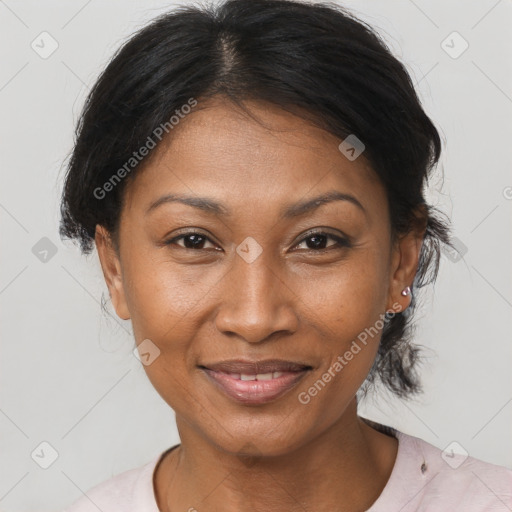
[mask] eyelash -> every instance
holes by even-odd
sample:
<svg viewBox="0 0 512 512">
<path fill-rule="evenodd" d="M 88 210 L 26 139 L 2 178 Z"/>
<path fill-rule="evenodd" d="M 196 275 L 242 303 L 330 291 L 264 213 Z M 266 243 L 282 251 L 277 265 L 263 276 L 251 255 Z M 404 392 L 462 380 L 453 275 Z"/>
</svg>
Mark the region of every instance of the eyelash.
<svg viewBox="0 0 512 512">
<path fill-rule="evenodd" d="M 351 245 L 350 241 L 346 238 L 340 237 L 330 233 L 322 231 L 313 231 L 315 232 L 310 232 L 299 242 L 295 245 L 300 245 L 309 239 L 318 236 L 324 236 L 335 241 L 337 243 L 322 249 L 305 249 L 309 252 L 322 253 L 335 249 L 349 248 Z M 198 235 L 207 241 L 213 244 L 213 243 L 207 236 L 200 232 L 192 231 L 187 233 L 183 233 L 176 237 L 164 242 L 165 246 L 171 245 L 177 241 L 193 235 Z M 203 249 L 196 249 L 180 246 L 178 246 L 182 249 L 193 251 L 205 250 Z"/>
</svg>

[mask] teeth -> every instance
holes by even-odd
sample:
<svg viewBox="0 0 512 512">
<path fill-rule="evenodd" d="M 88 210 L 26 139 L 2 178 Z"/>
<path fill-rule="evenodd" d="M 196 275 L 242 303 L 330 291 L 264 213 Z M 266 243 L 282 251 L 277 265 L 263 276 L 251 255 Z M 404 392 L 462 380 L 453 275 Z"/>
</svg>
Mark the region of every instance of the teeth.
<svg viewBox="0 0 512 512">
<path fill-rule="evenodd" d="M 255 374 L 230 374 L 235 378 L 244 381 L 252 381 L 256 380 L 261 381 L 274 379 L 278 378 L 284 374 L 283 372 L 271 372 L 273 373 Z"/>
</svg>

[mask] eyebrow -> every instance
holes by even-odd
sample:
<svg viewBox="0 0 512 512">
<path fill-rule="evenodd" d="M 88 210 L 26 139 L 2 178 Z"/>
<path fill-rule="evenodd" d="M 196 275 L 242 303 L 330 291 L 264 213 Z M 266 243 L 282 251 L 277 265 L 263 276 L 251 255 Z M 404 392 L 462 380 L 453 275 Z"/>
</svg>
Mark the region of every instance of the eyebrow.
<svg viewBox="0 0 512 512">
<path fill-rule="evenodd" d="M 346 201 L 352 203 L 365 213 L 367 212 L 362 205 L 354 196 L 334 190 L 332 190 L 315 197 L 297 202 L 291 205 L 286 206 L 281 210 L 280 214 L 282 218 L 292 218 L 301 216 L 314 210 L 324 204 L 336 201 Z M 220 216 L 232 216 L 230 210 L 215 200 L 207 197 L 197 197 L 174 194 L 167 194 L 152 202 L 144 214 L 146 215 L 160 206 L 164 204 L 177 202 L 183 204 L 199 209 L 209 214 Z"/>
<path fill-rule="evenodd" d="M 303 215 L 312 211 L 324 204 L 336 201 L 346 201 L 352 203 L 365 213 L 366 211 L 362 204 L 352 195 L 333 190 L 332 190 L 313 198 L 300 201 L 287 207 L 280 213 L 283 218 L 291 218 Z"/>
</svg>

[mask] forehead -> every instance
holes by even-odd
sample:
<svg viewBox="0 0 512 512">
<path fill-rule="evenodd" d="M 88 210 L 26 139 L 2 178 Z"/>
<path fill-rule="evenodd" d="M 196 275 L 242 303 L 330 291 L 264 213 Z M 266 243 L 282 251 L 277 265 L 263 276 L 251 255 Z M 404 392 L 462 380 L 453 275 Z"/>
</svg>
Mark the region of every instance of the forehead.
<svg viewBox="0 0 512 512">
<path fill-rule="evenodd" d="M 239 206 L 247 209 L 253 202 L 261 207 L 262 201 L 269 206 L 316 195 L 320 192 L 333 189 L 356 195 L 362 203 L 382 199 L 383 190 L 379 180 L 363 155 L 351 162 L 338 149 L 341 139 L 315 126 L 298 116 L 265 102 L 249 101 L 243 102 L 257 121 L 228 101 L 214 98 L 200 104 L 178 123 L 157 148 L 146 165 L 127 188 L 127 205 L 137 208 L 147 206 L 159 195 L 169 192 L 221 198 L 235 209 Z"/>
</svg>

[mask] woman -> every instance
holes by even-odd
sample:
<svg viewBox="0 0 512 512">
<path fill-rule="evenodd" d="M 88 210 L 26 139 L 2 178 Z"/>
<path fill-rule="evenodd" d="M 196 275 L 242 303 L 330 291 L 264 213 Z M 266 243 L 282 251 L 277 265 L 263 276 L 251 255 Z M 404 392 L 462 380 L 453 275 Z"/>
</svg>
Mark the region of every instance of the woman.
<svg viewBox="0 0 512 512">
<path fill-rule="evenodd" d="M 424 441 L 357 415 L 357 402 L 377 380 L 402 399 L 422 391 L 417 369 L 418 351 L 409 336 L 417 289 L 436 277 L 441 244 L 449 244 L 448 221 L 424 200 L 423 188 L 442 149 L 438 132 L 423 110 L 407 73 L 373 30 L 337 5 L 276 0 L 231 0 L 215 7 L 184 7 L 160 17 L 136 34 L 116 55 L 90 92 L 79 126 L 63 193 L 61 235 L 78 241 L 86 254 L 96 245 L 111 300 L 119 318 L 131 320 L 139 355 L 152 385 L 175 412 L 181 442 L 141 467 L 122 473 L 88 491 L 68 511 L 306 511 L 495 511 L 512 509 L 512 470 L 467 457 L 445 452 Z"/>
</svg>

